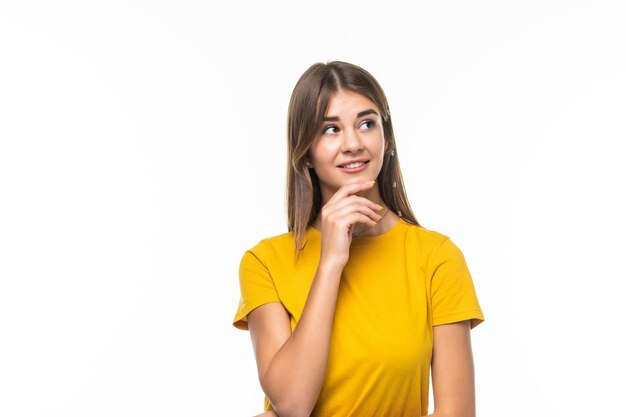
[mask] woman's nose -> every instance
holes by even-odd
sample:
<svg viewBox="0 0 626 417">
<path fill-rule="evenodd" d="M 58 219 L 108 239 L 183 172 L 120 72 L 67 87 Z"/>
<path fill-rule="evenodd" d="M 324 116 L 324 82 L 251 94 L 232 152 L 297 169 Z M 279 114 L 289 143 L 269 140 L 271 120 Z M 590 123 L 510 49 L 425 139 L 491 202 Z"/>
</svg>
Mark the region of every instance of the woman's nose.
<svg viewBox="0 0 626 417">
<path fill-rule="evenodd" d="M 358 135 L 358 133 L 353 130 L 344 130 L 344 140 L 342 145 L 342 151 L 347 152 L 354 152 L 360 150 L 362 147 L 362 143 Z"/>
</svg>

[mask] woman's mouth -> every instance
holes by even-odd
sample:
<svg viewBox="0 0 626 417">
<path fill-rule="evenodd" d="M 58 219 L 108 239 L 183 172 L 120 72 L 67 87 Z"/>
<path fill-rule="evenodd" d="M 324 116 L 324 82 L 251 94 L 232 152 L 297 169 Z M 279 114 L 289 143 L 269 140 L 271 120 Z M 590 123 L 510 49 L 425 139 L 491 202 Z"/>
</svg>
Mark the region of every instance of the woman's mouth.
<svg viewBox="0 0 626 417">
<path fill-rule="evenodd" d="M 342 171 L 350 173 L 354 172 L 358 172 L 364 169 L 369 162 L 370 161 L 360 161 L 358 162 L 354 162 L 347 164 L 338 166 Z"/>
</svg>

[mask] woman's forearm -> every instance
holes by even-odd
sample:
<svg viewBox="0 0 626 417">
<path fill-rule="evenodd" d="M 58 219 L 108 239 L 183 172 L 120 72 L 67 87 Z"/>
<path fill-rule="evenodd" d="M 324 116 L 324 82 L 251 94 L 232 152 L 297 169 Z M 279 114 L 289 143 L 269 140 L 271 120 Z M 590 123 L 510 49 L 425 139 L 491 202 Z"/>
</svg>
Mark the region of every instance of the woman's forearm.
<svg viewBox="0 0 626 417">
<path fill-rule="evenodd" d="M 475 413 L 471 412 L 469 412 L 466 414 L 461 415 L 457 414 L 446 414 L 439 412 L 436 411 L 431 414 L 429 414 L 423 417 L 470 417 L 475 417 Z"/>
<path fill-rule="evenodd" d="M 291 335 L 274 356 L 268 367 L 260 379 L 263 389 L 280 417 L 290 417 L 309 416 L 316 402 L 325 378 L 329 352 L 330 340 L 338 290 L 343 266 L 324 262 L 320 262 L 309 292 L 300 320 Z"/>
</svg>

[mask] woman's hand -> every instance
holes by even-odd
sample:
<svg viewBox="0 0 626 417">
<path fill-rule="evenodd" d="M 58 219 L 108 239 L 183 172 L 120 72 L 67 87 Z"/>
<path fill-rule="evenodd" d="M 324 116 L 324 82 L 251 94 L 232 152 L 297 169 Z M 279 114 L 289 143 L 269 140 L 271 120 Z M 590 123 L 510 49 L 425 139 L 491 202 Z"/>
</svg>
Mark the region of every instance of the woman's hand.
<svg viewBox="0 0 626 417">
<path fill-rule="evenodd" d="M 371 189 L 374 185 L 374 181 L 369 181 L 344 185 L 335 193 L 321 209 L 321 254 L 320 263 L 327 262 L 344 267 L 349 258 L 349 250 L 352 240 L 353 230 L 358 222 L 372 227 L 382 218 L 378 213 L 382 207 L 368 199 L 356 194 L 362 191 Z"/>
</svg>

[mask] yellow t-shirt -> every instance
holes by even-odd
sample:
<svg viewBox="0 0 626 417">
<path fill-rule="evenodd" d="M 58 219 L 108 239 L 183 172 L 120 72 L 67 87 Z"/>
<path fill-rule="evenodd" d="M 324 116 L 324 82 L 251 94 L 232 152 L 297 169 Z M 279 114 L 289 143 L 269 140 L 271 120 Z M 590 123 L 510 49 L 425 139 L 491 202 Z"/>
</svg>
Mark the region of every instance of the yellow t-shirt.
<svg viewBox="0 0 626 417">
<path fill-rule="evenodd" d="M 339 289 L 331 338 L 328 366 L 324 384 L 311 417 L 420 416 L 428 413 L 429 376 L 433 343 L 433 326 L 471 319 L 472 329 L 484 319 L 463 254 L 449 238 L 439 233 L 399 220 L 390 231 L 378 236 L 353 238 L 348 262 L 343 271 Z M 292 331 L 300 319 L 311 283 L 315 275 L 320 255 L 320 232 L 310 226 L 305 233 L 306 246 L 295 263 L 293 232 L 262 240 L 243 255 L 240 266 L 241 299 L 233 324 L 240 329 L 247 329 L 247 314 L 258 306 L 271 302 L 281 302 L 290 314 Z M 265 397 L 265 410 L 271 410 L 271 404 Z"/>
</svg>

